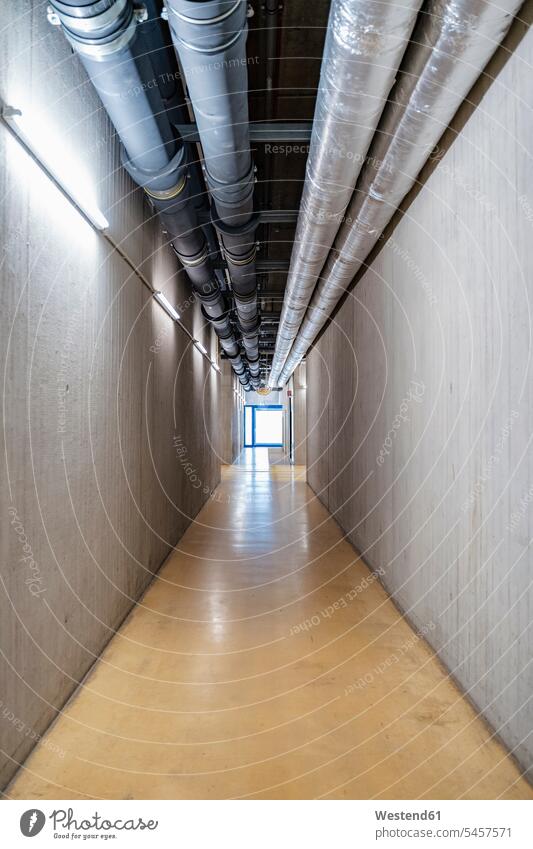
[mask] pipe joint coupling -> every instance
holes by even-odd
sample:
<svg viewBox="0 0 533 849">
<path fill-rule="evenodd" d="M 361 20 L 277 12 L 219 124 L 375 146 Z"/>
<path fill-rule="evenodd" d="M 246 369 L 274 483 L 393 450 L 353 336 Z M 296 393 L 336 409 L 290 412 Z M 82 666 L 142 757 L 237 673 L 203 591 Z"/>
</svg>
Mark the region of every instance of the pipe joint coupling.
<svg viewBox="0 0 533 849">
<path fill-rule="evenodd" d="M 178 148 L 176 153 L 165 167 L 157 171 L 150 171 L 142 170 L 126 157 L 126 151 L 122 148 L 122 164 L 136 184 L 145 189 L 146 193 L 155 201 L 167 202 L 187 201 L 189 193 L 187 175 L 188 165 L 184 146 Z"/>
<path fill-rule="evenodd" d="M 254 244 L 253 248 L 247 255 L 243 256 L 239 256 L 233 255 L 224 245 L 224 250 L 228 264 L 232 266 L 243 267 L 251 264 L 255 261 L 256 257 L 257 250 L 255 244 Z"/>
<path fill-rule="evenodd" d="M 258 335 L 261 325 L 261 321 L 258 316 L 254 321 L 250 323 L 250 326 L 243 326 L 241 321 L 238 322 L 238 326 L 241 333 L 244 339 L 252 340 Z"/>
<path fill-rule="evenodd" d="M 193 256 L 187 256 L 174 249 L 182 265 L 187 269 L 192 269 L 203 265 L 208 258 L 209 254 L 207 243 L 204 242 L 204 245 L 201 251 L 197 254 Z M 205 293 L 205 297 L 209 299 L 212 289 L 206 290 Z M 201 292 L 197 293 L 201 296 Z"/>
<path fill-rule="evenodd" d="M 246 37 L 247 29 L 247 0 L 209 0 L 199 3 L 194 0 L 166 0 L 169 16 L 169 23 L 182 47 L 193 52 L 212 56 L 230 49 L 241 38 Z"/>
<path fill-rule="evenodd" d="M 252 359 L 248 354 L 247 359 L 248 362 L 252 383 L 254 378 L 259 380 L 260 370 L 260 366 L 259 357 Z"/>
<path fill-rule="evenodd" d="M 200 295 L 199 298 L 202 302 L 201 311 L 204 318 L 211 322 L 214 326 L 220 339 L 229 339 L 234 335 L 231 327 L 229 310 L 225 309 L 217 315 L 209 313 L 209 306 L 215 307 L 219 305 L 221 294 L 217 292 L 215 298 L 203 299 Z"/>
<path fill-rule="evenodd" d="M 254 216 L 242 224 L 234 226 L 226 223 L 227 219 L 237 218 L 242 215 L 248 208 L 252 209 L 255 184 L 253 160 L 251 161 L 249 172 L 236 182 L 231 183 L 223 182 L 217 179 L 206 169 L 206 179 L 211 196 L 214 202 L 215 209 L 211 208 L 211 218 L 217 229 L 226 226 L 231 230 L 237 230 L 241 227 L 247 227 Z M 252 230 L 258 226 L 258 215 Z"/>
<path fill-rule="evenodd" d="M 131 0 L 96 0 L 96 2 L 86 2 L 72 3 L 59 0 L 51 0 L 51 5 L 57 16 L 67 38 L 76 52 L 97 61 L 104 61 L 111 55 L 126 49 L 132 41 L 136 33 L 137 17 Z"/>
<path fill-rule="evenodd" d="M 232 292 L 236 302 L 237 306 L 244 310 L 252 311 L 256 314 L 257 310 L 257 291 L 255 278 L 251 277 L 243 281 L 235 279 L 232 280 Z"/>
<path fill-rule="evenodd" d="M 175 199 L 181 195 L 186 187 L 187 183 L 187 174 L 182 172 L 180 181 L 174 186 L 168 189 L 162 190 L 158 190 L 146 188 L 145 189 L 146 194 L 151 198 L 155 200 L 166 201 L 170 201 Z"/>
</svg>

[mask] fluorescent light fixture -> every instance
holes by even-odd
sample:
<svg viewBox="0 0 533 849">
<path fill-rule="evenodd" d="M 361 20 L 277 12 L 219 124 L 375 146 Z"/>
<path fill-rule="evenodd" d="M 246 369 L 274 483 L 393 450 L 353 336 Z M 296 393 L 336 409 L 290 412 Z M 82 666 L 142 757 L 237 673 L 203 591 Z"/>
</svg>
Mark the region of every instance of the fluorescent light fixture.
<svg viewBox="0 0 533 849">
<path fill-rule="evenodd" d="M 56 186 L 97 230 L 104 231 L 109 227 L 109 222 L 97 206 L 93 198 L 94 189 L 89 178 L 83 172 L 82 165 L 73 158 L 71 149 L 67 149 L 62 138 L 49 131 L 49 127 L 41 117 L 37 118 L 31 110 L 26 113 L 1 103 L 1 117 L 22 146 Z"/>
<path fill-rule="evenodd" d="M 207 351 L 205 347 L 197 340 L 195 340 L 195 344 L 198 349 L 203 355 L 207 355 Z"/>
<path fill-rule="evenodd" d="M 177 321 L 180 319 L 180 315 L 177 311 L 168 300 L 162 292 L 155 292 L 154 297 L 156 300 L 173 320 Z"/>
<path fill-rule="evenodd" d="M 221 371 L 219 366 L 216 362 L 212 360 L 212 365 L 214 369 L 218 372 L 220 372 Z"/>
</svg>

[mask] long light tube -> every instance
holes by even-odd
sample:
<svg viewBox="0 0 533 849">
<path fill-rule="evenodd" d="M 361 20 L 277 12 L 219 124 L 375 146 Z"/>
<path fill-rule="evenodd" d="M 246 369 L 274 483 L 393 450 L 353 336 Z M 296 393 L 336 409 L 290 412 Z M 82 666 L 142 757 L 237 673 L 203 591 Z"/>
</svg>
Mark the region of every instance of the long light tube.
<svg viewBox="0 0 533 849">
<path fill-rule="evenodd" d="M 104 231 L 110 226 L 108 220 L 90 197 L 90 187 L 82 184 L 79 165 L 73 162 L 61 141 L 52 138 L 40 122 L 34 127 L 29 115 L 19 110 L 1 103 L 1 117 L 16 138 L 42 170 L 76 208 L 97 230 Z"/>
<path fill-rule="evenodd" d="M 154 293 L 154 297 L 156 300 L 163 308 L 173 320 L 177 321 L 180 319 L 180 315 L 177 311 L 168 300 L 163 293 L 158 291 Z"/>
<path fill-rule="evenodd" d="M 56 137 L 52 130 L 43 126 L 42 120 L 32 119 L 32 113 L 19 110 L 7 105 L 0 99 L 0 117 L 9 130 L 30 157 L 57 188 L 95 229 L 101 232 L 114 248 L 153 293 L 154 298 L 174 321 L 180 321 L 180 315 L 162 292 L 154 292 L 150 283 L 106 231 L 109 227 L 108 220 L 92 199 L 90 182 L 83 179 L 83 171 L 79 163 L 74 160 L 60 138 Z M 220 372 L 220 368 L 208 355 L 207 349 L 197 340 L 193 339 L 195 345 L 216 371 Z M 179 323 L 190 337 L 189 331 Z"/>
</svg>

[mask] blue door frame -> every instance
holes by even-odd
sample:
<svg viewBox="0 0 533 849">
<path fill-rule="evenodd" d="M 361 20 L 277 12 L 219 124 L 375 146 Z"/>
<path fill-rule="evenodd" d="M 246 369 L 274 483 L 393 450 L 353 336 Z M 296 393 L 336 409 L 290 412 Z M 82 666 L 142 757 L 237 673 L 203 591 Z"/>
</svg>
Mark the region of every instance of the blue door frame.
<svg viewBox="0 0 533 849">
<path fill-rule="evenodd" d="M 244 416 L 246 422 L 246 410 L 251 408 L 252 414 L 252 442 L 246 442 L 246 424 L 244 424 L 244 428 L 245 440 L 244 447 L 283 447 L 283 442 L 275 443 L 260 443 L 256 441 L 256 410 L 283 410 L 283 405 L 245 405 L 244 410 Z"/>
</svg>

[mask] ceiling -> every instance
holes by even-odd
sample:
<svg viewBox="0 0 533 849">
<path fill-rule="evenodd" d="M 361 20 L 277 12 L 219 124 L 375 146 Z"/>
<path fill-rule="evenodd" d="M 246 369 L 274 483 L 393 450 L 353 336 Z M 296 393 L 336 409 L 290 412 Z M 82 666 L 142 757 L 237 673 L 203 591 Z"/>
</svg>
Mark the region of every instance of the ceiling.
<svg viewBox="0 0 533 849">
<path fill-rule="evenodd" d="M 264 1 L 255 0 L 252 5 L 254 13 L 248 20 L 249 32 L 247 45 L 248 63 L 250 120 L 275 122 L 278 127 L 284 122 L 312 122 L 330 2 L 326 0 L 295 0 L 278 3 L 271 1 L 267 4 L 273 8 L 279 5 L 278 13 L 269 17 Z M 283 260 L 288 267 L 295 231 L 295 224 L 303 183 L 308 147 L 307 139 L 292 143 L 283 141 L 276 143 L 251 142 L 257 171 L 256 202 L 259 210 L 292 211 L 292 222 L 260 223 L 257 233 L 259 244 L 258 263 Z M 268 362 L 273 352 L 276 328 L 275 320 L 281 309 L 287 274 L 286 269 L 258 273 L 262 322 L 260 349 L 264 366 Z M 267 80 L 270 65 L 273 79 L 272 96 L 267 96 Z M 275 51 L 271 62 L 267 61 L 272 43 Z M 268 24 L 274 25 L 269 43 Z"/>
</svg>

